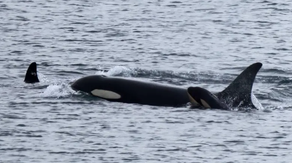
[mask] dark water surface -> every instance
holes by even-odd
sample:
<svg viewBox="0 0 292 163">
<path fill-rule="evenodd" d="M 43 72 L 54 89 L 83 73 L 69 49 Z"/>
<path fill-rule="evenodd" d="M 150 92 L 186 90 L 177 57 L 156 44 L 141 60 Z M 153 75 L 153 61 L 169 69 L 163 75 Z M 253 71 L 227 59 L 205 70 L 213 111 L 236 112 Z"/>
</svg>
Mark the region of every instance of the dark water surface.
<svg viewBox="0 0 292 163">
<path fill-rule="evenodd" d="M 129 0 L 119 1 L 78 0 L 61 1 L 6 0 L 0 2 L 0 94 L 0 162 L 6 163 L 33 162 L 131 162 L 135 163 L 156 162 L 213 162 L 291 162 L 292 140 L 292 69 L 291 65 L 292 39 L 292 3 L 287 0 L 278 1 L 256 0 L 240 0 L 190 1 L 186 0 L 168 1 Z M 69 86 L 70 82 L 83 76 L 101 73 L 112 76 L 119 76 L 182 86 L 201 86 L 213 92 L 222 90 L 246 67 L 255 62 L 262 62 L 263 66 L 256 79 L 253 92 L 263 107 L 263 110 L 247 113 L 232 111 L 210 110 L 198 110 L 187 107 L 159 107 L 135 104 L 113 103 L 76 93 Z M 23 82 L 26 69 L 33 60 L 38 63 L 40 83 L 32 85 Z"/>
</svg>

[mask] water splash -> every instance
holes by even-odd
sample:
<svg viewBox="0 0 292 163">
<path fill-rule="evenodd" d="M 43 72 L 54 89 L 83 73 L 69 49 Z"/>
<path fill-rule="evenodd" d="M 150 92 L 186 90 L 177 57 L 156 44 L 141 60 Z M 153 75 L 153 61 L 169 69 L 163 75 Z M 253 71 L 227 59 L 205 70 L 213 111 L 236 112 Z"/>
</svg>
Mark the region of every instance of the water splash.
<svg viewBox="0 0 292 163">
<path fill-rule="evenodd" d="M 59 84 L 52 84 L 48 86 L 42 94 L 43 97 L 54 97 L 58 98 L 70 96 L 70 95 L 74 94 L 74 91 L 71 89 L 70 85 L 63 83 Z"/>
<path fill-rule="evenodd" d="M 135 75 L 135 71 L 127 67 L 121 66 L 116 66 L 112 68 L 107 72 L 107 75 L 112 76 L 124 76 L 129 77 L 133 75 L 134 73 Z"/>
<path fill-rule="evenodd" d="M 136 71 L 127 67 L 123 66 L 116 66 L 112 68 L 107 71 L 107 72 L 103 70 L 99 71 L 96 72 L 97 75 L 115 76 L 119 76 L 130 77 L 136 74 Z"/>
<path fill-rule="evenodd" d="M 38 73 L 38 77 L 40 81 L 40 82 L 45 83 L 49 83 L 50 82 L 48 78 L 43 74 L 42 73 Z"/>
</svg>

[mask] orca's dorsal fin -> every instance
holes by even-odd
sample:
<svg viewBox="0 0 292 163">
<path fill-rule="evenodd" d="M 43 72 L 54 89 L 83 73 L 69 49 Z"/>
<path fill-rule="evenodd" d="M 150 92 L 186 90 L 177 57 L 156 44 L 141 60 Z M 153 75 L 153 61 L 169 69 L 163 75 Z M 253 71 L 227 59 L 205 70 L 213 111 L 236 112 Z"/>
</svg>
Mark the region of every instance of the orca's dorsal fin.
<svg viewBox="0 0 292 163">
<path fill-rule="evenodd" d="M 223 91 L 216 94 L 219 99 L 223 101 L 230 107 L 249 107 L 256 108 L 252 102 L 251 97 L 252 89 L 255 78 L 262 65 L 263 64 L 258 62 L 253 64 L 248 67 L 225 89 Z"/>
<path fill-rule="evenodd" d="M 34 83 L 39 82 L 39 80 L 37 74 L 37 66 L 36 62 L 32 62 L 28 68 L 26 74 L 24 81 L 26 83 Z"/>
</svg>

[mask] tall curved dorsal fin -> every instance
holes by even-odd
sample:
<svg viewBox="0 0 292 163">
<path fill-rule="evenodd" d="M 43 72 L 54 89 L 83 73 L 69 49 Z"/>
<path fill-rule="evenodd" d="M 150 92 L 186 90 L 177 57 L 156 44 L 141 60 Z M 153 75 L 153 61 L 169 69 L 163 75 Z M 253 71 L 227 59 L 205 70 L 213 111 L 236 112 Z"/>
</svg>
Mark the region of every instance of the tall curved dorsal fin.
<svg viewBox="0 0 292 163">
<path fill-rule="evenodd" d="M 220 92 L 216 94 L 219 99 L 231 107 L 249 107 L 256 108 L 253 104 L 251 98 L 252 87 L 256 76 L 262 65 L 263 64 L 258 62 L 251 65 L 244 70 L 228 87 L 221 92 Z"/>
<path fill-rule="evenodd" d="M 26 83 L 34 83 L 39 82 L 39 80 L 37 74 L 37 66 L 36 62 L 32 62 L 28 68 L 26 74 L 24 81 Z"/>
</svg>

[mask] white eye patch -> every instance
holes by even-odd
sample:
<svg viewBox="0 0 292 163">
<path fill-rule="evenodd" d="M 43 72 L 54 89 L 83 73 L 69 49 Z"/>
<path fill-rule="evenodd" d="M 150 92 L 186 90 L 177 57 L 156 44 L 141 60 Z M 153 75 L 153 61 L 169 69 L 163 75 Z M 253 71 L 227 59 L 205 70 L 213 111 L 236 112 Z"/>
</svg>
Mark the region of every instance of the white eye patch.
<svg viewBox="0 0 292 163">
<path fill-rule="evenodd" d="M 210 106 L 205 100 L 201 99 L 200 98 L 202 105 L 206 108 L 212 108 Z"/>
<path fill-rule="evenodd" d="M 121 97 L 121 95 L 115 92 L 107 90 L 97 89 L 95 89 L 90 92 L 95 96 L 106 99 L 120 99 Z"/>
<path fill-rule="evenodd" d="M 191 103 L 193 104 L 191 105 L 198 106 L 199 106 L 199 103 L 188 93 L 189 98 Z"/>
</svg>

